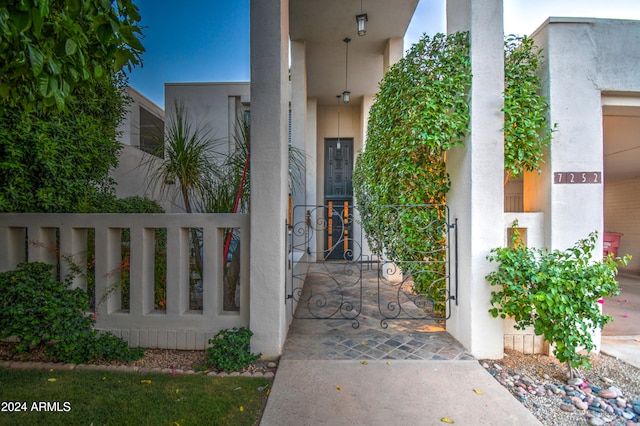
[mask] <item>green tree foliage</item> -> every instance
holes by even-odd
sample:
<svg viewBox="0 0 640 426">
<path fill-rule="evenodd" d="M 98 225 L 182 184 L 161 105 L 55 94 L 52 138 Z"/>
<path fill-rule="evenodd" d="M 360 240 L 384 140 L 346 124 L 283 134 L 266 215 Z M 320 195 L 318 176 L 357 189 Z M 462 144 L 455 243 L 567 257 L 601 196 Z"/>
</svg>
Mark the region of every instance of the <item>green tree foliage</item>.
<svg viewBox="0 0 640 426">
<path fill-rule="evenodd" d="M 543 160 L 544 150 L 550 143 L 553 129 L 548 125 L 547 116 L 549 106 L 546 100 L 541 94 L 541 88 L 540 79 L 537 73 L 542 52 L 534 45 L 532 38 L 511 35 L 505 38 L 505 66 L 504 115 L 504 161 L 506 177 L 505 182 L 511 177 L 517 178 L 525 171 L 536 171 Z"/>
<path fill-rule="evenodd" d="M 616 258 L 611 254 L 598 263 L 590 260 L 598 240 L 596 232 L 591 233 L 588 238 L 579 241 L 566 251 L 528 248 L 522 242 L 518 231 L 514 228 L 511 247 L 493 249 L 488 259 L 499 264 L 498 269 L 486 276 L 490 284 L 499 288 L 492 293 L 490 314 L 494 317 L 513 318 L 517 329 L 533 326 L 536 335 L 543 335 L 546 340 L 554 345 L 553 354 L 562 362 L 566 362 L 571 377 L 576 367 L 590 367 L 589 357 L 578 352 L 583 349 L 589 352 L 595 348 L 592 338 L 593 331 L 611 321 L 611 317 L 602 313 L 598 304 L 598 300 L 618 293 L 618 284 L 615 278 L 618 262 L 625 266 L 629 257 Z"/>
<path fill-rule="evenodd" d="M 0 212 L 92 212 L 97 210 L 96 205 L 100 205 L 112 190 L 113 183 L 108 176 L 110 168 L 117 166 L 117 154 L 122 146 L 116 141 L 116 129 L 124 114 L 127 99 L 122 95 L 126 80 L 120 75 L 112 75 L 110 79 L 94 82 L 94 86 L 86 86 L 75 91 L 73 99 L 68 99 L 66 108 L 62 111 L 43 111 L 27 110 L 18 105 L 12 106 L 3 103 L 0 107 L 0 197 Z"/>
<path fill-rule="evenodd" d="M 137 25 L 140 20 L 137 7 L 129 0 L 5 0 L 0 5 L 0 98 L 4 104 L 15 106 L 19 105 L 26 109 L 46 110 L 55 106 L 59 110 L 63 109 L 68 98 L 74 95 L 75 90 L 87 87 L 91 90 L 97 81 L 108 81 L 112 75 L 125 67 L 131 68 L 141 62 L 140 56 L 145 51 L 139 39 L 141 28 Z"/>
<path fill-rule="evenodd" d="M 0 140 L 0 212 L 91 212 L 105 202 L 104 196 L 111 192 L 113 183 L 108 178 L 108 170 L 117 164 L 117 156 L 120 146 L 116 140 L 116 129 L 124 114 L 126 99 L 122 91 L 126 82 L 120 69 L 138 64 L 144 49 L 138 38 L 141 33 L 137 8 L 130 0 L 70 0 L 62 1 L 40 0 L 8 0 L 0 3 Z"/>
</svg>

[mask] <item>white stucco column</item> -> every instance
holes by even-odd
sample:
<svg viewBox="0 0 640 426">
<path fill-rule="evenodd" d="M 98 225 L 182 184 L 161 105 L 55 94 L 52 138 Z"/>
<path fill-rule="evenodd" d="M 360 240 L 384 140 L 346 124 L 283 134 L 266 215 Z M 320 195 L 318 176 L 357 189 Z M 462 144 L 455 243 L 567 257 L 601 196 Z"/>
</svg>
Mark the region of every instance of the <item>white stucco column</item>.
<svg viewBox="0 0 640 426">
<path fill-rule="evenodd" d="M 403 38 L 389 38 L 386 43 L 384 51 L 383 60 L 383 72 L 386 73 L 392 65 L 399 61 L 403 57 L 404 53 L 403 51 L 404 43 Z"/>
<path fill-rule="evenodd" d="M 287 332 L 285 296 L 286 218 L 288 194 L 287 184 L 288 120 L 289 87 L 288 82 L 288 0 L 252 0 L 250 8 L 251 42 L 251 208 L 250 327 L 254 334 L 252 341 L 252 351 L 261 353 L 266 357 L 280 356 Z"/>
<path fill-rule="evenodd" d="M 306 129 L 306 141 L 305 145 L 306 161 L 306 179 L 305 204 L 310 205 L 314 205 L 318 204 L 317 186 L 318 162 L 317 122 L 318 113 L 317 98 L 308 98 L 306 103 L 307 111 L 306 118 L 307 122 Z M 316 235 L 314 232 L 309 238 L 309 247 L 316 247 Z M 316 261 L 316 251 L 312 249 L 312 253 L 308 261 Z"/>
<path fill-rule="evenodd" d="M 485 277 L 495 266 L 489 263 L 486 258 L 492 248 L 503 246 L 503 128 L 502 97 L 504 81 L 503 52 L 503 13 L 502 0 L 447 0 L 447 32 L 470 30 L 471 60 L 473 78 L 471 94 L 471 132 L 463 146 L 452 150 L 447 154 L 447 169 L 453 185 L 447 199 L 452 221 L 458 218 L 458 275 L 452 274 L 452 284 L 458 283 L 457 300 L 453 305 L 450 319 L 447 323 L 447 331 L 460 341 L 477 358 L 501 358 L 503 354 L 503 320 L 492 318 L 488 312 L 491 289 Z"/>
<path fill-rule="evenodd" d="M 291 40 L 291 128 L 292 146 L 306 153 L 307 117 L 307 94 L 306 47 L 304 41 L 295 41 Z M 306 204 L 306 185 L 307 174 L 305 170 L 298 178 L 302 187 L 294 187 L 292 202 L 294 207 Z M 304 219 L 304 214 L 303 207 L 299 207 L 295 212 L 295 216 L 293 220 L 300 221 Z M 304 240 L 303 236 L 293 235 L 298 240 L 294 242 L 296 247 L 300 247 L 300 243 Z M 305 164 L 305 168 L 309 165 Z"/>
</svg>

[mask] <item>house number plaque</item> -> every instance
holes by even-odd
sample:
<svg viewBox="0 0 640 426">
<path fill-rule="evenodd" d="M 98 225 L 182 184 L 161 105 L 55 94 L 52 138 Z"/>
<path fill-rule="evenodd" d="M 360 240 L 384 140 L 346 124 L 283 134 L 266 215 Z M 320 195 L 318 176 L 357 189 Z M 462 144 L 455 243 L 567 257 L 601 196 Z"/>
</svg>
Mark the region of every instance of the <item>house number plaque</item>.
<svg viewBox="0 0 640 426">
<path fill-rule="evenodd" d="M 602 180 L 601 172 L 554 172 L 554 184 L 600 184 Z"/>
</svg>

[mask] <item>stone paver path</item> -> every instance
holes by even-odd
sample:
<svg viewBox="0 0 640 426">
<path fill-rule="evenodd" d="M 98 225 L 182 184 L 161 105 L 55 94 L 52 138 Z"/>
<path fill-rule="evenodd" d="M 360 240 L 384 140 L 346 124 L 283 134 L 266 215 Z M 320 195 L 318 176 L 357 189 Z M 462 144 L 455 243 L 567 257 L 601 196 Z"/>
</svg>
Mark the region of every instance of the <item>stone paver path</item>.
<svg viewBox="0 0 640 426">
<path fill-rule="evenodd" d="M 311 265 L 303 291 L 303 300 L 312 292 L 323 297 L 333 295 L 353 304 L 357 322 L 347 319 L 313 319 L 304 303 L 300 302 L 294 321 L 291 325 L 284 348 L 282 360 L 474 360 L 473 356 L 443 328 L 444 321 L 417 319 L 419 320 L 403 319 L 386 321 L 387 328 L 382 328 L 378 296 L 378 283 L 375 271 L 364 271 L 361 292 L 359 283 L 351 284 L 341 291 L 337 291 L 336 275 L 321 273 L 326 270 L 326 265 Z M 333 312 L 338 304 L 335 300 L 327 300 L 325 312 Z M 322 311 L 316 311 L 314 315 L 322 317 Z M 355 282 L 352 275 L 349 282 Z"/>
</svg>

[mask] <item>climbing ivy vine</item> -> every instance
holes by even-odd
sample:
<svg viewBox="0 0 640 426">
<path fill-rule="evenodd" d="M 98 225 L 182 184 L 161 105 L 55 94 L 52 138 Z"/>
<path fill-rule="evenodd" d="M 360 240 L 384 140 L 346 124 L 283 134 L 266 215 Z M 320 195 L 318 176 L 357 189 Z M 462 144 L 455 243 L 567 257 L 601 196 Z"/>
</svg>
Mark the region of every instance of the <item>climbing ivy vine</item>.
<svg viewBox="0 0 640 426">
<path fill-rule="evenodd" d="M 460 32 L 451 35 L 437 34 L 431 38 L 426 35 L 408 51 L 406 56 L 392 67 L 382 81 L 369 115 L 366 149 L 357 159 L 353 177 L 354 193 L 361 208 L 362 222 L 371 249 L 395 262 L 403 269 L 411 262 L 427 260 L 442 265 L 422 282 L 416 281 L 416 290 L 434 292 L 428 281 L 435 278 L 443 287 L 445 270 L 445 227 L 424 227 L 445 215 L 444 206 L 425 209 L 407 209 L 400 215 L 395 207 L 391 213 L 389 205 L 444 205 L 450 185 L 445 163 L 446 150 L 463 143 L 470 130 L 469 91 L 472 81 L 468 33 Z M 504 119 L 505 150 L 504 163 L 506 178 L 519 176 L 524 171 L 537 170 L 546 146 L 550 143 L 552 130 L 547 121 L 548 104 L 540 92 L 540 80 L 537 74 L 541 52 L 529 37 L 505 37 L 505 66 Z"/>
<path fill-rule="evenodd" d="M 396 63 L 386 74 L 380 85 L 380 89 L 370 110 L 366 149 L 358 156 L 354 172 L 354 190 L 359 202 L 372 209 L 376 206 L 394 204 L 441 203 L 450 187 L 444 164 L 444 152 L 455 145 L 462 144 L 469 129 L 468 91 L 471 84 L 471 75 L 468 34 L 463 32 L 450 35 L 438 34 L 431 38 L 426 35 L 412 47 L 405 57 Z"/>
<path fill-rule="evenodd" d="M 470 115 L 468 97 L 471 80 L 468 33 L 460 32 L 450 35 L 438 34 L 431 38 L 425 35 L 385 75 L 370 111 L 366 149 L 357 159 L 353 178 L 355 195 L 361 208 L 362 221 L 371 249 L 378 253 L 382 252 L 405 271 L 428 256 L 431 266 L 428 272 L 414 279 L 417 292 L 440 291 L 429 287 L 434 280 L 440 283 L 445 271 L 446 252 L 441 249 L 445 242 L 442 226 L 428 226 L 444 217 L 443 207 L 410 209 L 389 209 L 389 205 L 443 204 L 450 184 L 445 165 L 445 150 L 462 143 L 469 130 Z"/>
<path fill-rule="evenodd" d="M 544 149 L 550 144 L 553 128 L 549 126 L 546 116 L 550 107 L 541 93 L 540 79 L 537 73 L 542 52 L 534 43 L 531 38 L 511 35 L 505 38 L 505 66 L 504 115 L 504 149 L 505 183 L 510 177 L 517 178 L 525 171 L 535 171 L 539 169 L 539 164 L 543 159 Z"/>
</svg>

